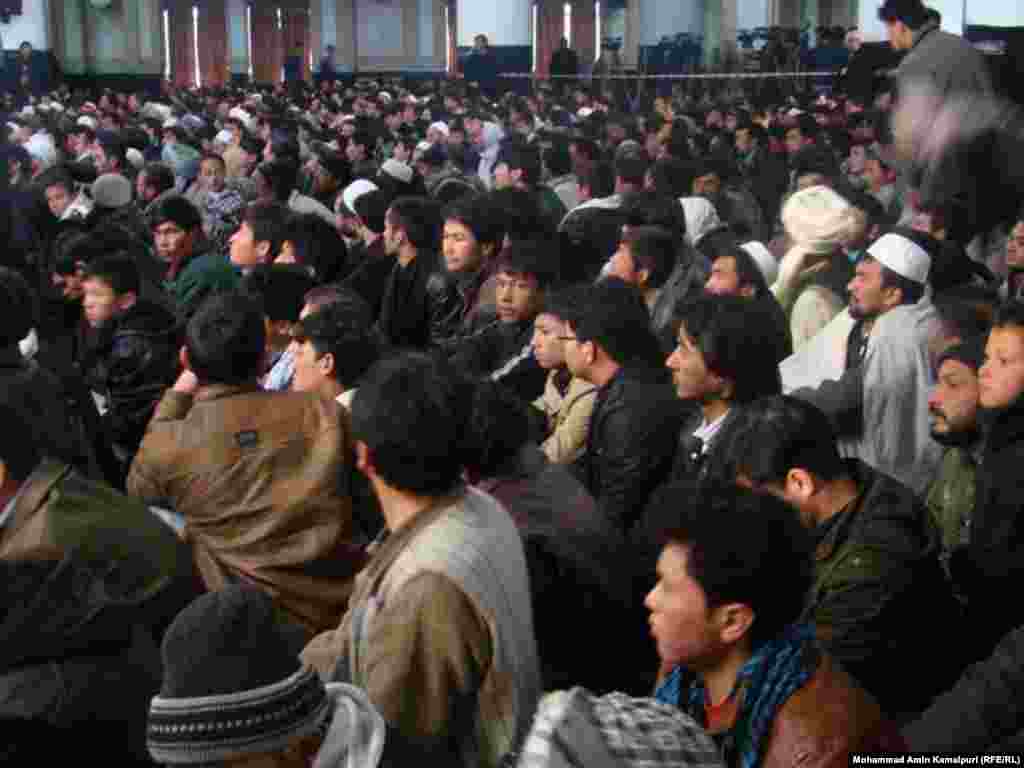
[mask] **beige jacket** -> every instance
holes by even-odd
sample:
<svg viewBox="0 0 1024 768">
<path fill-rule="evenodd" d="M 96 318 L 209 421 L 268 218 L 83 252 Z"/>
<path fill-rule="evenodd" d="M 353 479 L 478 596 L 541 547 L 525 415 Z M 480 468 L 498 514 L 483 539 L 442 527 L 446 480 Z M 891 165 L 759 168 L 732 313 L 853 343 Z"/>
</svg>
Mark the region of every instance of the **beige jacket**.
<svg viewBox="0 0 1024 768">
<path fill-rule="evenodd" d="M 579 378 L 573 378 L 564 396 L 554 382 L 557 371 L 553 371 L 548 377 L 543 395 L 532 404 L 544 413 L 547 419 L 548 437 L 540 447 L 551 463 L 573 463 L 584 450 L 591 416 L 596 398 L 597 387 Z"/>
</svg>

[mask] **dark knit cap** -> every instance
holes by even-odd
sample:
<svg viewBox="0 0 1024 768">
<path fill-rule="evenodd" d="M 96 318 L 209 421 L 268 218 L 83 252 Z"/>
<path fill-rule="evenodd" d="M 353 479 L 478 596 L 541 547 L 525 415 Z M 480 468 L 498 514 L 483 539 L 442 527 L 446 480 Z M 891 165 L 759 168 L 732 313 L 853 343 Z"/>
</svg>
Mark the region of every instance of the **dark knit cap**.
<svg viewBox="0 0 1024 768">
<path fill-rule="evenodd" d="M 302 667 L 286 635 L 276 622 L 272 600 L 260 590 L 246 586 L 234 586 L 201 596 L 178 615 L 165 635 L 162 648 L 165 677 L 161 692 L 151 703 L 147 738 L 150 754 L 161 764 L 197 764 L 221 762 L 244 756 L 277 752 L 320 727 L 330 709 L 323 684 L 311 669 Z"/>
<path fill-rule="evenodd" d="M 938 359 L 936 369 L 941 368 L 942 364 L 948 360 L 955 360 L 964 364 L 977 373 L 984 361 L 984 353 L 986 342 L 986 336 L 976 336 L 953 345 L 942 352 Z"/>
</svg>

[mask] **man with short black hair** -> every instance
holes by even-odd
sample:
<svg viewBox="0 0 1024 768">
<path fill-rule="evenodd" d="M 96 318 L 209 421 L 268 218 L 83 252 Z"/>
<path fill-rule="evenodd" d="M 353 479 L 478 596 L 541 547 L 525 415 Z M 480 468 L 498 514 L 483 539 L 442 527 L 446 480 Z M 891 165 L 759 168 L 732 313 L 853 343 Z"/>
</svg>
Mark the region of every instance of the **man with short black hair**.
<svg viewBox="0 0 1024 768">
<path fill-rule="evenodd" d="M 258 300 L 237 291 L 208 298 L 188 323 L 180 361 L 186 370 L 162 396 L 126 483 L 130 493 L 150 503 L 168 505 L 185 519 L 185 533 L 206 586 L 212 591 L 240 580 L 260 587 L 274 599 L 282 618 L 312 633 L 335 626 L 347 603 L 355 572 L 363 565 L 362 543 L 356 540 L 347 470 L 353 453 L 348 425 L 334 400 L 311 392 L 266 392 L 257 383 L 265 357 L 265 316 Z"/>
<path fill-rule="evenodd" d="M 513 187 L 531 192 L 536 195 L 540 212 L 550 223 L 552 229 L 556 228 L 567 213 L 566 208 L 552 188 L 541 184 L 542 163 L 539 150 L 535 147 L 517 142 L 507 145 L 500 151 L 494 169 L 494 189 L 498 190 Z"/>
<path fill-rule="evenodd" d="M 572 374 L 598 387 L 584 452 L 575 464 L 579 475 L 607 518 L 626 533 L 632 528 L 652 490 L 667 477 L 672 464 L 683 413 L 664 366 L 661 350 L 650 328 L 649 313 L 637 289 L 614 277 L 598 282 L 567 322 L 569 328 L 564 351 L 567 368 Z"/>
<path fill-rule="evenodd" d="M 288 210 L 285 206 L 277 202 L 255 202 L 246 207 L 240 227 L 230 239 L 230 257 L 231 263 L 245 272 L 260 264 L 270 264 L 277 258 L 284 240 Z"/>
<path fill-rule="evenodd" d="M 369 480 L 381 504 L 387 529 L 380 537 L 339 628 L 314 638 L 300 656 L 328 682 L 348 682 L 364 690 L 390 727 L 411 747 L 405 761 L 469 768 L 496 768 L 522 744 L 531 723 L 541 686 L 526 560 L 520 536 L 509 513 L 490 496 L 462 485 L 464 441 L 472 391 L 435 358 L 410 353 L 377 363 L 364 378 L 351 407 L 358 468 Z"/>
<path fill-rule="evenodd" d="M 803 610 L 804 619 L 813 623 L 819 643 L 899 722 L 923 710 L 934 696 L 952 683 L 961 668 L 961 653 L 953 646 L 937 658 L 921 655 L 915 629 L 923 625 L 956 626 L 961 615 L 939 563 L 940 539 L 925 506 L 906 486 L 854 459 L 841 460 L 829 420 L 817 408 L 795 397 L 772 397 L 759 400 L 744 408 L 722 438 L 729 478 L 791 504 L 815 539 L 814 576 Z"/>
<path fill-rule="evenodd" d="M 624 233 L 618 249 L 607 264 L 607 274 L 621 279 L 639 289 L 649 310 L 653 311 L 661 290 L 675 266 L 678 244 L 670 232 L 659 227 L 629 227 Z"/>
<path fill-rule="evenodd" d="M 388 281 L 396 263 L 396 258 L 385 251 L 383 237 L 386 225 L 386 216 L 391 200 L 390 195 L 382 190 L 373 189 L 357 197 L 353 204 L 353 212 L 361 242 L 351 250 L 350 254 L 355 265 L 352 271 L 344 280 L 344 285 L 351 289 L 367 303 L 375 323 L 379 316 Z M 348 206 L 340 196 L 337 207 Z"/>
<path fill-rule="evenodd" d="M 170 167 L 161 162 L 152 162 L 146 164 L 136 177 L 136 201 L 145 217 L 151 215 L 161 201 L 176 193 L 174 172 Z"/>
<path fill-rule="evenodd" d="M 238 272 L 223 255 L 214 251 L 202 249 L 203 238 L 201 216 L 194 206 L 181 196 L 171 195 L 156 203 L 149 214 L 156 254 L 165 265 L 164 286 L 174 301 L 181 316 L 186 319 L 192 316 L 205 298 L 211 294 L 232 289 L 237 284 Z"/>
<path fill-rule="evenodd" d="M 799 622 L 804 597 L 812 581 L 811 542 L 792 509 L 776 499 L 733 488 L 694 489 L 678 485 L 661 498 L 663 545 L 657 567 L 658 583 L 645 600 L 664 675 L 654 695 L 659 701 L 681 708 L 707 730 L 723 752 L 725 765 L 791 766 L 795 754 L 819 765 L 841 765 L 857 751 L 870 751 L 874 733 L 884 726 L 879 706 L 828 655 L 815 647 L 812 627 Z"/>
<path fill-rule="evenodd" d="M 180 340 L 180 325 L 174 314 L 162 305 L 139 297 L 140 275 L 135 260 L 126 252 L 95 257 L 85 268 L 83 279 L 83 310 L 86 321 L 94 332 L 80 362 L 84 378 L 97 401 L 106 435 L 125 473 L 141 441 L 147 424 L 162 393 L 173 382 L 177 369 L 177 356 Z"/>
</svg>

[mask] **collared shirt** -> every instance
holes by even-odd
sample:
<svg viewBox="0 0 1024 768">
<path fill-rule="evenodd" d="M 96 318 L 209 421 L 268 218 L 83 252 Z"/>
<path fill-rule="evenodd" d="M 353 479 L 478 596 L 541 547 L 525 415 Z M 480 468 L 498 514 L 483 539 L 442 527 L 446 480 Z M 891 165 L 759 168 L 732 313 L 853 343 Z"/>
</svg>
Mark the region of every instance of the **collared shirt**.
<svg viewBox="0 0 1024 768">
<path fill-rule="evenodd" d="M 694 431 L 693 435 L 702 441 L 702 454 L 707 454 L 711 442 L 723 426 L 726 418 L 729 414 L 729 410 L 710 424 L 705 419 L 700 426 Z"/>
</svg>

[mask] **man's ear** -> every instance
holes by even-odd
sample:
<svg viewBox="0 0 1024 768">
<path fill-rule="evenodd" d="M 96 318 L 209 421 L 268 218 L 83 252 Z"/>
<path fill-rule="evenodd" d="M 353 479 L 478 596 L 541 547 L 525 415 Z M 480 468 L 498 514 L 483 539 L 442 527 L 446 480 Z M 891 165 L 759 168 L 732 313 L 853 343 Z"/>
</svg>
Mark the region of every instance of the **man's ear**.
<svg viewBox="0 0 1024 768">
<path fill-rule="evenodd" d="M 372 458 L 372 453 L 366 443 L 359 440 L 355 440 L 355 447 L 356 468 L 368 478 L 376 473 Z"/>
<path fill-rule="evenodd" d="M 186 346 L 182 345 L 179 351 L 179 361 L 183 370 L 191 370 L 190 362 L 188 352 Z"/>
<path fill-rule="evenodd" d="M 269 256 L 271 248 L 271 244 L 270 241 L 259 241 L 254 245 L 260 262 L 264 264 L 269 263 Z"/>
<path fill-rule="evenodd" d="M 117 297 L 115 303 L 120 312 L 125 312 L 137 303 L 137 294 L 133 291 L 129 291 Z"/>
<path fill-rule="evenodd" d="M 731 603 L 720 606 L 715 609 L 720 639 L 723 643 L 734 645 L 739 642 L 749 633 L 755 617 L 754 611 L 748 605 L 740 603 Z"/>
</svg>

